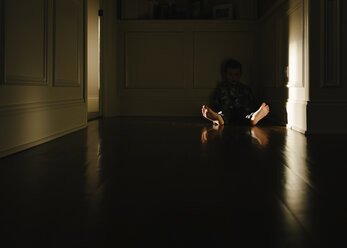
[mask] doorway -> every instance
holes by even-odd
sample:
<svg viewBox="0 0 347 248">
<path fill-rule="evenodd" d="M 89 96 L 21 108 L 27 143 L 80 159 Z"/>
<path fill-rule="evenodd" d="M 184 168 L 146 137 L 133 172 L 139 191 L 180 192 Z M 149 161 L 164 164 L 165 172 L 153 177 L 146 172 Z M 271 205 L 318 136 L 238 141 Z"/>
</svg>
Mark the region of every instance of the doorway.
<svg viewBox="0 0 347 248">
<path fill-rule="evenodd" d="M 102 114 L 101 101 L 101 65 L 100 63 L 101 59 L 100 57 L 101 53 L 100 48 L 101 50 L 101 23 L 100 4 L 100 0 L 87 0 L 87 55 L 86 53 L 87 63 L 87 103 L 88 121 L 99 118 Z"/>
</svg>

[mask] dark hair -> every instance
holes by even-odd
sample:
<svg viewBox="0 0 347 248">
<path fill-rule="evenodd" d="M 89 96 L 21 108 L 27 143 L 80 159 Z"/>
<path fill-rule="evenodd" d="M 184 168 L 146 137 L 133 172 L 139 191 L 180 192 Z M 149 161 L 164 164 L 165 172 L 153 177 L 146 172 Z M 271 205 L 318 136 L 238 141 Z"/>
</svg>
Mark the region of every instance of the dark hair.
<svg viewBox="0 0 347 248">
<path fill-rule="evenodd" d="M 242 66 L 240 62 L 234 59 L 230 59 L 226 60 L 222 65 L 222 68 L 221 69 L 222 75 L 226 75 L 227 71 L 229 68 L 238 69 L 240 70 L 240 73 L 242 73 Z"/>
</svg>

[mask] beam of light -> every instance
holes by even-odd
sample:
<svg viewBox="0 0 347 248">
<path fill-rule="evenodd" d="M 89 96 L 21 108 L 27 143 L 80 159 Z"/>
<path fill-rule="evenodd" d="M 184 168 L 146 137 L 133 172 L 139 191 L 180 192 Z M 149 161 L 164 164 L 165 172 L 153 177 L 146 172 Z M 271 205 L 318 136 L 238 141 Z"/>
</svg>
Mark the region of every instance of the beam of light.
<svg viewBox="0 0 347 248">
<path fill-rule="evenodd" d="M 307 216 L 301 213 L 306 213 L 310 211 L 311 205 L 311 187 L 312 187 L 309 170 L 309 165 L 307 161 L 307 143 L 305 135 L 292 130 L 287 130 L 284 153 L 285 164 L 284 171 L 284 184 L 283 199 L 290 210 L 299 220 L 302 224 L 306 226 L 310 225 L 310 221 Z"/>
</svg>

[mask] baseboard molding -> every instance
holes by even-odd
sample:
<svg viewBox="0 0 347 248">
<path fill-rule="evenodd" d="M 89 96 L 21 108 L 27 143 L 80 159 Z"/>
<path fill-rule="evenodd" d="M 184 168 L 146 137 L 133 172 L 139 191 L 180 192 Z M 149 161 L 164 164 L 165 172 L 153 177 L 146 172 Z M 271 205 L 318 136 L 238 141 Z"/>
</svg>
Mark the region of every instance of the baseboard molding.
<svg viewBox="0 0 347 248">
<path fill-rule="evenodd" d="M 347 113 L 347 100 L 325 100 L 323 101 L 309 101 L 307 107 L 307 121 L 308 127 L 307 134 L 347 134 L 347 115 L 344 113 Z"/>
<path fill-rule="evenodd" d="M 318 128 L 311 130 L 307 130 L 305 134 L 310 135 L 347 135 L 347 130 L 335 130 L 319 129 Z"/>
<path fill-rule="evenodd" d="M 61 137 L 74 132 L 78 131 L 87 127 L 87 125 L 85 124 L 68 130 L 67 130 L 58 133 L 32 142 L 14 147 L 3 151 L 0 151 L 0 158 L 1 158 L 20 152 L 34 147 L 53 140 Z"/>
<path fill-rule="evenodd" d="M 287 112 L 287 116 L 288 120 L 287 127 L 291 129 L 305 134 L 307 130 L 307 101 L 303 100 L 299 100 L 289 99 L 287 102 L 286 106 Z"/>
<path fill-rule="evenodd" d="M 64 108 L 67 106 L 82 104 L 84 103 L 84 99 L 71 99 L 67 100 L 51 101 L 35 102 L 25 103 L 6 105 L 0 106 L 0 113 L 2 114 L 27 112 L 30 111 L 38 111 L 43 110 L 60 108 Z"/>
<path fill-rule="evenodd" d="M 86 104 L 80 100 L 74 101 L 30 104 L 26 106 L 23 104 L 8 106 L 3 106 L 0 110 L 0 158 L 20 151 L 35 146 L 80 129 L 87 125 L 87 121 Z"/>
<path fill-rule="evenodd" d="M 188 116 L 186 117 L 195 116 L 201 116 L 201 109 L 204 104 L 209 105 L 209 100 L 208 96 L 203 97 L 177 96 L 143 95 L 138 96 L 136 95 L 126 95 L 128 96 L 121 95 L 121 105 L 122 107 L 120 115 L 127 116 Z"/>
<path fill-rule="evenodd" d="M 296 126 L 295 125 L 291 125 L 287 124 L 286 127 L 289 129 L 299 132 L 303 134 L 306 134 L 307 132 L 308 131 L 304 129 Z"/>
</svg>

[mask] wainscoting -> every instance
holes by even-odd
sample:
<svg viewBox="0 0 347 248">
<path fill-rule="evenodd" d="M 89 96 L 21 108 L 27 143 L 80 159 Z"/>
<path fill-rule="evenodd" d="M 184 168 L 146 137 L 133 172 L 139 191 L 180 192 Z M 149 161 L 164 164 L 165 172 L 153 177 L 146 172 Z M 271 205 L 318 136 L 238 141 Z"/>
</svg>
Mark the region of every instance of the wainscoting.
<svg viewBox="0 0 347 248">
<path fill-rule="evenodd" d="M 117 21 L 117 42 L 118 46 L 117 69 L 118 78 L 117 78 L 120 101 L 120 115 L 139 116 L 199 116 L 202 104 L 208 104 L 210 94 L 221 79 L 221 63 L 228 58 L 235 58 L 243 64 L 243 74 L 242 81 L 252 87 L 257 87 L 256 46 L 256 31 L 255 21 L 193 21 L 189 20 L 181 21 L 174 20 L 168 21 Z"/>
<path fill-rule="evenodd" d="M 1 38 L 0 103 L 0 157 L 41 143 L 79 129 L 85 127 L 87 122 L 86 113 L 86 105 L 84 95 L 84 0 L 71 1 L 67 0 L 37 0 L 33 1 L 19 0 L 3 0 L 0 5 L 1 19 L 0 17 Z"/>
</svg>

